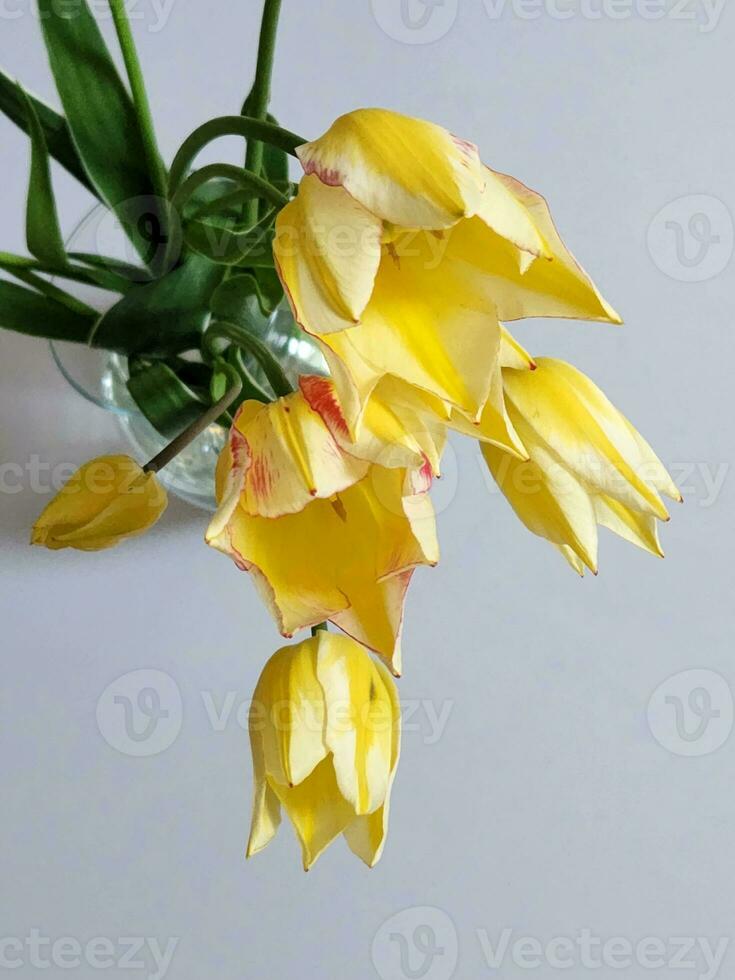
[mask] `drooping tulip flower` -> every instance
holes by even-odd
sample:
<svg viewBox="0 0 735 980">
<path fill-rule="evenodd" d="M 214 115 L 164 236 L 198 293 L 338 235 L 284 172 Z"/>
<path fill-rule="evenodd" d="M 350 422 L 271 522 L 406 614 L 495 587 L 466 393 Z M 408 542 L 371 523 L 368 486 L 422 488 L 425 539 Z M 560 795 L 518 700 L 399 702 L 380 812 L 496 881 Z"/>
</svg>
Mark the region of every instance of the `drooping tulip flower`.
<svg viewBox="0 0 735 980">
<path fill-rule="evenodd" d="M 597 573 L 598 524 L 640 547 L 663 558 L 656 522 L 670 519 L 660 493 L 680 502 L 680 493 L 650 446 L 593 382 L 570 364 L 555 359 L 537 358 L 535 370 L 503 369 L 505 403 L 510 419 L 528 453 L 528 461 L 521 461 L 486 443 L 481 448 L 491 472 L 522 522 L 533 532 L 552 541 L 581 576 L 585 566 Z"/>
<path fill-rule="evenodd" d="M 351 430 L 357 431 L 366 401 L 384 376 L 395 376 L 438 398 L 473 423 L 480 421 L 498 371 L 501 339 L 499 322 L 529 316 L 558 316 L 621 322 L 560 240 L 543 199 L 518 182 L 482 165 L 476 147 L 433 124 L 385 110 L 363 108 L 339 118 L 323 136 L 297 150 L 305 171 L 297 197 L 278 214 L 274 247 L 279 272 L 298 323 L 321 342 Z"/>
<path fill-rule="evenodd" d="M 435 565 L 438 559 L 434 514 L 428 494 L 432 471 L 417 440 L 388 409 L 375 402 L 366 413 L 362 434 L 356 443 L 348 439 L 330 380 L 302 379 L 310 400 L 300 391 L 267 405 L 246 401 L 238 412 L 218 468 L 219 509 L 208 528 L 207 543 L 231 556 L 240 568 L 250 572 L 284 637 L 328 619 L 384 658 L 396 673 L 400 670 L 400 633 L 405 595 L 414 569 L 419 565 Z"/>
<path fill-rule="evenodd" d="M 97 551 L 113 547 L 125 539 L 144 533 L 158 521 L 167 506 L 166 491 L 152 472 L 145 472 L 132 458 L 122 455 L 97 457 L 84 464 L 69 480 L 43 511 L 33 527 L 31 543 L 55 550 L 70 548 L 85 551 Z"/>
<path fill-rule="evenodd" d="M 249 722 L 254 774 L 254 797 L 252 823 L 247 852 L 248 858 L 266 847 L 278 830 L 283 806 L 301 842 L 304 870 L 308 870 L 334 838 L 343 833 L 351 850 L 371 868 L 379 861 L 387 831 L 390 792 L 399 757 L 400 735 L 400 708 L 395 684 L 388 671 L 351 638 L 318 631 L 315 637 L 277 651 L 264 668 L 254 693 Z"/>
</svg>

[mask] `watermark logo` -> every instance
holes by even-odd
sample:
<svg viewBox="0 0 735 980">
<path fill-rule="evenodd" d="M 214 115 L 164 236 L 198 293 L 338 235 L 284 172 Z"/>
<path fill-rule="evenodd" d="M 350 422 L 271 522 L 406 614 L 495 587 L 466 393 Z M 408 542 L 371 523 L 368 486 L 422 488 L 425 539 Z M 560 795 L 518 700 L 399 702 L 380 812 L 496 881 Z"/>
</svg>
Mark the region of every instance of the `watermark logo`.
<svg viewBox="0 0 735 980">
<path fill-rule="evenodd" d="M 705 195 L 688 195 L 671 202 L 659 211 L 650 224 L 647 235 L 648 250 L 654 262 L 663 273 L 675 280 L 693 283 L 711 280 L 724 271 L 732 258 L 735 241 L 735 228 L 732 216 L 725 204 L 716 197 Z"/>
<path fill-rule="evenodd" d="M 178 736 L 182 726 L 183 708 L 181 693 L 177 684 L 169 675 L 161 671 L 148 669 L 130 672 L 117 679 L 104 690 L 98 701 L 96 714 L 99 730 L 109 745 L 124 755 L 135 757 L 149 757 L 162 753 L 171 746 Z"/>
<path fill-rule="evenodd" d="M 652 695 L 648 707 L 648 723 L 654 738 L 666 749 L 677 756 L 696 757 L 713 753 L 726 742 L 732 731 L 734 718 L 734 708 L 732 692 L 726 680 L 718 673 L 703 669 L 694 669 L 678 673 L 667 679 Z"/>
<path fill-rule="evenodd" d="M 125 274 L 130 280 L 144 283 L 153 278 L 162 276 L 173 269 L 181 256 L 183 237 L 180 215 L 162 199 L 151 195 L 127 199 L 118 205 L 115 211 L 95 209 L 79 230 L 87 232 L 90 226 L 94 236 L 95 250 L 98 254 L 117 256 L 123 249 L 126 264 Z M 143 254 L 141 255 L 131 241 L 130 234 L 134 235 Z M 140 265 L 142 257 L 145 268 Z M 109 271 L 116 271 L 113 265 Z"/>
<path fill-rule="evenodd" d="M 456 22 L 459 0 L 371 0 L 371 8 L 376 21 L 386 35 L 395 40 L 407 44 L 427 44 L 437 41 L 446 36 Z"/>
<path fill-rule="evenodd" d="M 446 912 L 434 907 L 413 907 L 401 911 L 384 922 L 376 934 L 372 946 L 372 960 L 376 971 L 383 980 L 451 980 L 455 973 L 458 960 L 458 936 L 453 922 Z"/>
</svg>

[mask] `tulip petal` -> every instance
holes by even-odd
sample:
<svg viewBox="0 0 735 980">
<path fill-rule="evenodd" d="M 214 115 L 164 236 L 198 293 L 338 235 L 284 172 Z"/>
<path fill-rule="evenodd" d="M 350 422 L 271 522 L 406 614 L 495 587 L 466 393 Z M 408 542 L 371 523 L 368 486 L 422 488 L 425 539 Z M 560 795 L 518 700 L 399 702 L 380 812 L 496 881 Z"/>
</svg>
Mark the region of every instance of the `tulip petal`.
<svg viewBox="0 0 735 980">
<path fill-rule="evenodd" d="M 323 689 L 317 676 L 318 640 L 310 639 L 296 646 L 282 648 L 269 660 L 261 675 L 253 697 L 254 708 L 251 712 L 251 735 L 260 710 L 270 711 L 270 717 L 263 722 L 262 747 L 267 773 L 280 783 L 294 785 L 302 782 L 329 753 L 324 738 L 325 717 Z"/>
<path fill-rule="evenodd" d="M 321 181 L 332 187 L 342 187 L 372 213 L 385 221 L 401 227 L 438 229 L 449 226 L 468 213 L 475 214 L 481 203 L 485 179 L 476 147 L 453 136 L 440 126 L 383 109 L 370 108 L 353 111 L 337 119 L 323 136 L 298 148 L 297 153 L 307 175 L 316 174 Z"/>
<path fill-rule="evenodd" d="M 382 805 L 388 792 L 391 769 L 394 722 L 391 699 L 375 663 L 352 640 L 331 634 L 323 634 L 320 639 L 317 673 L 324 692 L 327 711 L 324 739 L 333 756 L 333 763 L 340 792 L 359 816 L 372 813 Z"/>
<path fill-rule="evenodd" d="M 580 577 L 584 577 L 585 571 L 585 564 L 572 549 L 572 548 L 567 545 L 554 545 L 559 551 L 571 567 Z"/>
<path fill-rule="evenodd" d="M 559 546 L 567 546 L 592 572 L 597 573 L 597 528 L 591 499 L 574 477 L 569 474 L 543 449 L 533 448 L 533 444 L 524 431 L 523 419 L 515 421 L 520 436 L 531 453 L 529 461 L 519 461 L 490 444 L 481 444 L 481 451 L 496 481 L 516 513 L 529 530 Z"/>
<path fill-rule="evenodd" d="M 513 368 L 519 370 L 535 370 L 536 366 L 535 362 L 531 356 L 516 339 L 506 328 L 501 326 L 500 364 L 502 368 Z"/>
<path fill-rule="evenodd" d="M 493 300 L 486 280 L 465 263 L 443 258 L 439 276 L 430 236 L 401 236 L 396 242 L 394 255 L 385 252 L 376 280 L 374 293 L 358 328 L 319 336 L 351 431 L 359 429 L 360 414 L 380 379 L 390 374 L 452 405 L 473 419 L 478 418 L 487 399 L 499 355 L 500 331 Z"/>
<path fill-rule="evenodd" d="M 230 440 L 241 457 L 246 459 L 239 497 L 240 507 L 250 514 L 273 518 L 300 511 L 316 498 L 324 499 L 347 488 L 364 477 L 368 469 L 367 463 L 339 451 L 334 438 L 318 413 L 312 409 L 300 391 L 266 405 L 256 402 L 245 402 L 235 417 Z"/>
<path fill-rule="evenodd" d="M 255 574 L 258 587 L 285 636 L 329 618 L 341 625 L 340 614 L 354 607 L 347 619 L 356 621 L 365 643 L 390 662 L 395 652 L 399 627 L 386 594 L 390 592 L 381 581 L 422 564 L 435 564 L 438 559 L 433 514 L 429 498 L 425 494 L 419 502 L 410 497 L 404 500 L 405 471 L 373 467 L 368 477 L 329 500 L 316 499 L 300 512 L 273 519 L 249 515 L 241 507 L 236 510 L 227 529 L 227 546 L 240 567 Z M 374 621 L 363 619 L 381 609 L 387 610 Z"/>
<path fill-rule="evenodd" d="M 280 276 L 289 297 L 297 322 L 310 332 L 327 333 L 352 327 L 359 319 L 370 298 L 381 257 L 382 222 L 363 207 L 342 188 L 325 186 L 316 176 L 307 176 L 302 180 L 297 198 L 281 210 L 276 220 L 276 235 L 273 248 Z"/>
<path fill-rule="evenodd" d="M 489 229 L 514 246 L 518 253 L 519 271 L 523 274 L 533 261 L 534 257 L 543 257 L 548 259 L 552 257 L 541 233 L 535 224 L 533 216 L 522 202 L 507 186 L 504 175 L 500 174 L 483 165 L 483 172 L 485 179 L 485 187 L 476 216 L 485 223 Z"/>
<path fill-rule="evenodd" d="M 620 317 L 604 299 L 586 272 L 581 268 L 558 235 L 544 199 L 511 177 L 496 175 L 516 197 L 531 216 L 547 247 L 550 258 L 542 257 L 528 264 L 523 254 L 505 238 L 495 232 L 479 217 L 460 222 L 454 226 L 448 234 L 451 242 L 450 249 L 474 266 L 488 278 L 490 290 L 495 298 L 499 320 L 507 321 L 528 317 L 561 317 L 621 323 Z"/>
<path fill-rule="evenodd" d="M 406 596 L 412 575 L 412 570 L 385 579 L 368 590 L 354 593 L 349 607 L 331 617 L 331 621 L 346 634 L 383 658 L 395 676 L 400 676 L 402 671 L 401 637 Z"/>
<path fill-rule="evenodd" d="M 336 388 L 332 379 L 319 376 L 305 376 L 300 377 L 299 384 L 304 397 L 313 410 L 319 414 L 342 451 L 350 456 L 391 468 L 420 468 L 424 462 L 424 450 L 404 417 L 397 415 L 390 400 L 373 397 L 369 401 L 364 414 L 358 438 L 351 439 L 348 425 L 338 399 Z"/>
<path fill-rule="evenodd" d="M 459 412 L 453 411 L 448 425 L 453 429 L 461 433 L 496 446 L 521 459 L 528 459 L 528 454 L 510 418 L 505 405 L 501 367 L 497 367 L 491 388 L 480 418 L 477 422 L 472 422 Z"/>
<path fill-rule="evenodd" d="M 210 522 L 205 537 L 206 543 L 227 555 L 231 554 L 230 536 L 227 526 L 238 508 L 249 460 L 246 441 L 234 424 L 230 430 L 228 440 L 218 458 L 215 471 L 215 492 L 218 508 Z"/>
<path fill-rule="evenodd" d="M 302 783 L 293 787 L 284 786 L 269 778 L 270 785 L 293 824 L 302 847 L 304 870 L 308 871 L 331 842 L 345 830 L 355 817 L 354 810 L 340 793 L 335 774 L 332 757 L 328 755 Z"/>
<path fill-rule="evenodd" d="M 452 412 L 442 400 L 404 382 L 393 376 L 386 376 L 377 386 L 371 400 L 376 400 L 390 406 L 406 431 L 412 435 L 418 445 L 423 458 L 427 461 L 432 476 L 440 476 L 442 455 L 446 444 L 447 434 L 446 424 Z"/>
<path fill-rule="evenodd" d="M 250 735 L 253 764 L 253 800 L 251 826 L 246 854 L 248 859 L 265 848 L 274 837 L 281 822 L 281 816 L 279 800 L 267 781 L 262 738 L 262 733 L 253 729 L 251 721 Z"/>
<path fill-rule="evenodd" d="M 594 500 L 595 513 L 599 524 L 606 527 L 627 541 L 659 557 L 664 557 L 659 538 L 657 521 L 654 517 L 635 512 L 626 507 L 618 501 L 606 496 L 596 496 Z"/>
<path fill-rule="evenodd" d="M 370 869 L 376 865 L 382 854 L 387 834 L 391 791 L 400 755 L 401 721 L 401 708 L 396 686 L 383 664 L 375 664 L 376 668 L 380 674 L 392 708 L 394 736 L 391 747 L 390 773 L 383 805 L 369 815 L 357 817 L 344 831 L 344 835 L 350 848 Z"/>
</svg>

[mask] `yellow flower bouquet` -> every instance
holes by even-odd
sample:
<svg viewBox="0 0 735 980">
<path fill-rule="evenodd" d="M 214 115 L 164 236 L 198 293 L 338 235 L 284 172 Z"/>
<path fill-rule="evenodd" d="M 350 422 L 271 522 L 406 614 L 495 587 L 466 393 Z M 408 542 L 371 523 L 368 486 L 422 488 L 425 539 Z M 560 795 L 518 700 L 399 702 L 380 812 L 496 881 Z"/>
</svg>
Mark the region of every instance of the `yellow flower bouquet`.
<svg viewBox="0 0 735 980">
<path fill-rule="evenodd" d="M 101 550 L 151 530 L 166 509 L 166 490 L 157 475 L 206 427 L 217 421 L 228 433 L 216 469 L 217 508 L 205 531 L 206 541 L 249 575 L 282 637 L 298 639 L 270 657 L 257 684 L 250 721 L 255 793 L 248 856 L 269 844 L 285 811 L 298 835 L 307 869 L 339 834 L 371 868 L 382 854 L 400 743 L 400 708 L 395 678 L 401 676 L 403 608 L 415 568 L 440 561 L 431 495 L 450 431 L 475 439 L 493 477 L 523 525 L 555 546 L 577 573 L 597 572 L 599 525 L 661 557 L 658 524 L 669 519 L 662 497 L 679 500 L 679 492 L 649 444 L 591 380 L 567 363 L 527 352 L 507 325 L 534 316 L 622 323 L 559 236 L 544 197 L 483 163 L 476 145 L 435 124 L 381 108 L 359 108 L 337 119 L 324 134 L 309 142 L 281 126 L 268 110 L 280 0 L 265 0 L 255 82 L 239 116 L 216 117 L 195 129 L 167 166 L 158 151 L 144 80 L 122 0 L 108 0 L 128 77 L 123 80 L 85 2 L 66 18 L 50 0 L 40 0 L 44 38 L 64 114 L 60 115 L 0 73 L 0 106 L 31 138 L 31 172 L 26 217 L 28 257 L 0 253 L 0 327 L 117 353 L 128 359 L 130 396 L 168 444 L 152 460 L 106 455 L 84 464 L 36 520 L 31 543 L 53 549 Z M 61 234 L 49 160 L 59 162 L 116 216 L 139 257 L 135 264 L 68 249 Z M 293 337 L 318 353 L 323 370 L 294 374 L 258 328 L 258 320 L 286 302 L 292 314 Z M 200 153 L 225 135 L 245 139 L 244 164 L 195 164 Z M 90 284 L 112 298 L 101 314 L 60 284 Z M 414 670 L 409 638 L 406 664 Z"/>
</svg>

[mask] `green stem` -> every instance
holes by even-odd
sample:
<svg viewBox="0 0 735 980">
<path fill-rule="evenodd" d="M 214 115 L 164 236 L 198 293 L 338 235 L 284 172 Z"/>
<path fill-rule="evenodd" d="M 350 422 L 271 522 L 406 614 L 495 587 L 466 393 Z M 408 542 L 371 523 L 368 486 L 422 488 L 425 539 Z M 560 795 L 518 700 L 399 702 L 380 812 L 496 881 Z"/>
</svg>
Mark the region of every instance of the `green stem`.
<svg viewBox="0 0 735 980">
<path fill-rule="evenodd" d="M 187 178 L 176 191 L 172 199 L 172 206 L 181 213 L 185 205 L 198 188 L 210 180 L 216 178 L 226 178 L 253 192 L 256 203 L 259 197 L 269 201 L 278 208 L 284 207 L 288 202 L 288 198 L 268 182 L 255 174 L 231 164 L 210 164 L 196 171 Z M 257 222 L 257 211 L 255 219 Z"/>
<path fill-rule="evenodd" d="M 295 157 L 297 148 L 307 142 L 304 138 L 273 123 L 242 116 L 225 116 L 215 118 L 196 128 L 182 144 L 171 165 L 169 178 L 170 194 L 176 189 L 187 173 L 196 157 L 202 149 L 215 140 L 224 136 L 238 136 L 267 143 L 283 150 Z"/>
<path fill-rule="evenodd" d="M 323 622 L 311 628 L 311 633 L 312 637 L 316 637 L 319 632 L 329 632 L 328 624 L 327 622 Z"/>
<path fill-rule="evenodd" d="M 275 52 L 277 30 L 282 0 L 265 0 L 261 25 L 255 79 L 251 90 L 242 108 L 242 115 L 261 120 L 266 119 L 271 93 L 271 83 Z M 263 143 L 255 138 L 248 141 L 245 166 L 247 170 L 259 174 L 262 168 L 264 151 Z M 246 218 L 257 220 L 258 201 L 251 201 L 246 204 Z"/>
<path fill-rule="evenodd" d="M 240 395 L 242 387 L 239 377 L 233 377 L 233 384 L 222 398 L 189 426 L 156 456 L 143 467 L 145 472 L 158 472 L 167 465 L 210 425 L 217 421 L 220 417 Z"/>
<path fill-rule="evenodd" d="M 208 348 L 215 339 L 226 339 L 238 345 L 251 354 L 259 362 L 277 398 L 292 394 L 294 390 L 280 364 L 266 345 L 245 328 L 239 325 L 225 321 L 218 321 L 211 324 L 207 330 L 204 339 L 205 344 Z"/>
<path fill-rule="evenodd" d="M 156 141 L 154 124 L 143 75 L 126 11 L 125 0 L 108 0 L 111 10 L 126 69 L 137 114 L 140 133 L 145 151 L 149 170 L 156 194 L 164 201 L 167 197 L 167 176 Z"/>
</svg>

